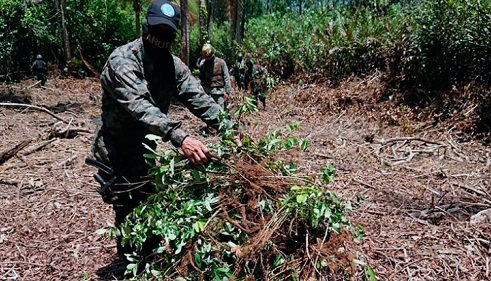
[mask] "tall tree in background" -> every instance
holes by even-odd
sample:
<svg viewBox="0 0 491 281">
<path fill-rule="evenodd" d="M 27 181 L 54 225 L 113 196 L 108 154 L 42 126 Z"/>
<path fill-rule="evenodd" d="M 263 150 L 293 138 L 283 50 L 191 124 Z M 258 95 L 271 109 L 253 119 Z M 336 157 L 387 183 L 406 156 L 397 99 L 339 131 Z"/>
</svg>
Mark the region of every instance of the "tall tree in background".
<svg viewBox="0 0 491 281">
<path fill-rule="evenodd" d="M 138 38 L 141 36 L 141 19 L 140 21 L 142 5 L 141 0 L 133 0 L 133 8 L 135 12 L 135 37 Z"/>
<path fill-rule="evenodd" d="M 62 29 L 63 43 L 64 51 L 65 61 L 69 61 L 72 59 L 71 48 L 68 31 L 66 23 L 65 10 L 65 5 L 64 0 L 60 0 L 58 1 L 57 2 L 57 8 L 59 8 L 59 12 L 61 16 L 61 23 Z"/>
<path fill-rule="evenodd" d="M 213 0 L 204 0 L 207 1 L 207 22 L 206 26 L 207 26 L 208 37 L 208 41 L 210 41 L 211 43 L 213 36 L 213 16 L 214 12 L 213 5 Z"/>
<path fill-rule="evenodd" d="M 230 4 L 229 11 L 229 12 L 231 16 L 231 24 L 232 22 L 231 29 L 232 37 L 237 43 L 241 44 L 244 36 L 244 19 L 245 21 L 244 12 L 244 4 L 243 0 L 232 0 L 228 3 Z"/>
<path fill-rule="evenodd" d="M 141 19 L 142 3 L 146 3 L 152 1 L 150 0 L 125 0 L 125 2 L 131 4 L 133 8 L 135 15 L 135 38 L 139 38 L 141 35 Z"/>
<path fill-rule="evenodd" d="M 187 65 L 189 65 L 189 50 L 190 52 L 189 43 L 189 15 L 188 0 L 180 0 L 181 12 L 181 60 Z"/>
<path fill-rule="evenodd" d="M 208 15 L 207 6 L 207 0 L 199 0 L 199 39 L 198 43 L 200 47 L 204 44 L 205 40 L 208 40 L 207 27 L 206 25 L 207 21 L 207 13 Z"/>
</svg>

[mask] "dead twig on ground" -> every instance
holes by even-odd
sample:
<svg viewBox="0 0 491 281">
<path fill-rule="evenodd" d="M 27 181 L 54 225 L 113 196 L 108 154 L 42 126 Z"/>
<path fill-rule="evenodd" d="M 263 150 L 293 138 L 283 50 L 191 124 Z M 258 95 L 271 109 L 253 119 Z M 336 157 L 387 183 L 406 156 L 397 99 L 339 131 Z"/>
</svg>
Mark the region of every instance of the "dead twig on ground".
<svg viewBox="0 0 491 281">
<path fill-rule="evenodd" d="M 22 153 L 20 153 L 24 156 L 26 156 L 40 150 L 44 147 L 57 140 L 55 139 L 47 139 L 49 140 L 44 140 L 37 143 L 29 147 Z"/>
<path fill-rule="evenodd" d="M 25 104 L 15 103 L 0 103 L 0 106 L 13 107 L 24 107 L 37 110 L 42 111 L 59 120 L 65 123 L 69 123 L 63 119 L 47 109 L 46 108 L 34 105 Z"/>
<path fill-rule="evenodd" d="M 71 119 L 70 121 L 65 128 L 60 128 L 62 124 L 59 122 L 53 125 L 53 126 L 47 135 L 47 138 L 74 138 L 80 134 L 81 133 L 85 133 L 90 134 L 94 133 L 92 131 L 87 129 L 78 127 L 79 128 L 72 128 L 70 127 L 71 123 Z"/>
<path fill-rule="evenodd" d="M 427 143 L 440 145 L 443 146 L 447 146 L 447 145 L 441 142 L 437 141 L 435 141 L 419 137 L 395 137 L 397 138 L 392 138 L 385 140 L 384 139 L 374 140 L 374 142 L 384 145 L 394 142 L 403 141 L 418 141 Z"/>
<path fill-rule="evenodd" d="M 458 182 L 452 182 L 451 185 L 459 187 L 470 193 L 478 194 L 478 195 L 490 197 L 490 194 L 486 193 L 484 190 L 480 190 L 476 188 L 466 185 L 463 184 Z"/>
<path fill-rule="evenodd" d="M 43 81 L 40 80 L 35 83 L 27 87 L 27 89 L 29 89 L 41 83 Z"/>
</svg>

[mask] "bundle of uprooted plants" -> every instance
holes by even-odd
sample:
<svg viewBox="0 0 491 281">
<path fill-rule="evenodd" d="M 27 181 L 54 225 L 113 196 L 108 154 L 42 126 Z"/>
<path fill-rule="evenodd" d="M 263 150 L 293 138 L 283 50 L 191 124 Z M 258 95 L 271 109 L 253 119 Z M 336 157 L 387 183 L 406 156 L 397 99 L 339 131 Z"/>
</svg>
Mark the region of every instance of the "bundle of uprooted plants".
<svg viewBox="0 0 491 281">
<path fill-rule="evenodd" d="M 327 165 L 315 176 L 299 176 L 295 163 L 283 160 L 289 154 L 307 150 L 307 141 L 294 138 L 288 135 L 299 124 L 293 124 L 271 133 L 255 143 L 245 136 L 241 148 L 228 139 L 210 146 L 215 158 L 206 166 L 193 165 L 176 151 L 153 151 L 146 156 L 152 164 L 151 173 L 160 192 L 150 197 L 148 201 L 135 210 L 115 234 L 122 236 L 123 241 L 139 249 L 147 238 L 156 235 L 162 237 L 162 241 L 151 258 L 128 257 L 132 263 L 126 269 L 139 278 L 154 280 L 272 280 L 320 280 L 345 280 L 354 274 L 355 268 L 350 243 L 364 232 L 361 227 L 353 227 L 344 215 L 351 205 L 343 202 L 326 187 L 335 174 L 332 166 Z"/>
</svg>

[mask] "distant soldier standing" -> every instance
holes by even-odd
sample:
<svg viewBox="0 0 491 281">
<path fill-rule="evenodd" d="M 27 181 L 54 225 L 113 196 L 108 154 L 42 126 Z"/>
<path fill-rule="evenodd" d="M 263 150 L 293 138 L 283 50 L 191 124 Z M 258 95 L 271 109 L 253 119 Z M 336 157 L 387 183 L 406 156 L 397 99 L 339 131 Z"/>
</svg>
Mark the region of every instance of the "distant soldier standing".
<svg viewBox="0 0 491 281">
<path fill-rule="evenodd" d="M 47 65 L 43 59 L 42 55 L 38 54 L 36 57 L 35 61 L 32 63 L 31 70 L 33 74 L 36 81 L 41 81 L 41 86 L 45 86 L 47 79 Z"/>
<path fill-rule="evenodd" d="M 245 80 L 246 70 L 247 68 L 244 60 L 242 54 L 238 54 L 236 58 L 236 61 L 232 70 L 233 75 L 236 83 L 239 90 L 244 90 L 245 88 Z"/>
<path fill-rule="evenodd" d="M 256 106 L 259 99 L 262 102 L 263 108 L 266 108 L 266 93 L 267 89 L 266 82 L 266 76 L 267 72 L 265 68 L 253 63 L 252 59 L 247 59 L 246 64 L 247 68 L 245 76 L 245 84 L 246 90 L 250 86 L 251 93 L 255 98 L 255 102 Z"/>
<path fill-rule="evenodd" d="M 198 65 L 200 72 L 199 77 L 206 93 L 212 97 L 222 108 L 225 108 L 225 102 L 229 99 L 229 95 L 232 93 L 232 89 L 230 81 L 229 71 L 226 62 L 222 59 L 215 56 L 215 51 L 211 44 L 205 43 L 202 48 L 202 58 L 198 61 Z"/>
</svg>

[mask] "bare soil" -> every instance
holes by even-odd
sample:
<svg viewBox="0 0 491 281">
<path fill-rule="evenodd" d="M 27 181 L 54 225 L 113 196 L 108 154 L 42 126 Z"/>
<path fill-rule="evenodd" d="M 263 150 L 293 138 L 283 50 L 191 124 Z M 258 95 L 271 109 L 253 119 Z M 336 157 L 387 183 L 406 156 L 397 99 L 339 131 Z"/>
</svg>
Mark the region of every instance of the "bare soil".
<svg viewBox="0 0 491 281">
<path fill-rule="evenodd" d="M 294 132 L 298 137 L 309 139 L 310 146 L 307 152 L 296 156 L 295 160 L 302 174 L 313 174 L 330 163 L 336 168 L 336 178 L 331 184 L 333 191 L 346 201 L 356 202 L 358 195 L 365 199 L 350 215 L 351 222 L 362 224 L 366 232 L 364 238 L 352 245 L 356 258 L 371 265 L 379 280 L 491 280 L 491 216 L 481 216 L 480 222 L 473 216 L 491 207 L 491 149 L 489 145 L 462 133 L 459 128 L 465 117 L 436 124 L 432 118 L 423 118 L 411 108 L 397 104 L 391 99 L 380 103 L 384 90 L 376 77 L 363 80 L 352 78 L 331 89 L 326 83 L 296 85 L 292 84 L 279 85 L 269 96 L 267 108 L 245 118 L 243 132 L 255 138 L 296 121 L 301 122 L 301 129 Z M 0 167 L 0 280 L 117 280 L 111 272 L 117 266 L 115 242 L 95 233 L 113 222 L 113 209 L 103 202 L 96 191 L 97 184 L 92 177 L 95 169 L 84 164 L 97 125 L 100 112 L 100 87 L 97 79 L 51 79 L 44 90 L 30 79 L 15 85 L 0 85 L 0 161 L 4 157 Z M 184 129 L 207 142 L 214 141 L 199 133 L 204 124 L 178 105 L 173 105 L 169 114 L 172 118 L 184 120 Z M 234 104 L 239 103 L 243 93 L 237 93 Z"/>
</svg>

